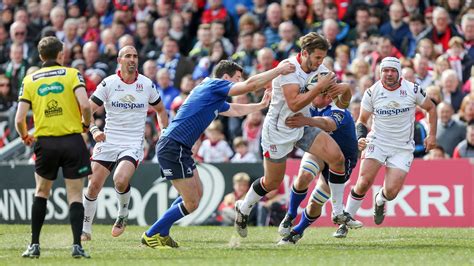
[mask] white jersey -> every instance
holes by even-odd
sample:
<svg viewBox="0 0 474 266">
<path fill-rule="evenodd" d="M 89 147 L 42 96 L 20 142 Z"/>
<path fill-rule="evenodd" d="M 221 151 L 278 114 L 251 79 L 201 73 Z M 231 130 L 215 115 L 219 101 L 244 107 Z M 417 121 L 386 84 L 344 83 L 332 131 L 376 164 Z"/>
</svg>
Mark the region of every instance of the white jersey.
<svg viewBox="0 0 474 266">
<path fill-rule="evenodd" d="M 139 74 L 136 80 L 130 84 L 125 83 L 117 73 L 104 79 L 93 94 L 91 98 L 95 103 L 98 100 L 104 104 L 106 113 L 105 127 L 104 131 L 106 138 L 105 142 L 121 146 L 130 146 L 143 145 L 145 125 L 149 104 L 154 105 L 158 103 L 161 99 L 152 81 L 148 78 Z"/>
<path fill-rule="evenodd" d="M 416 105 L 421 105 L 425 99 L 425 94 L 422 88 L 417 84 L 402 79 L 400 87 L 392 91 L 385 89 L 380 80 L 377 82 L 364 93 L 362 100 L 361 107 L 367 111 L 372 112 L 372 129 L 367 137 L 371 141 L 395 148 L 408 149 L 414 149 L 414 143 L 413 139 Z"/>
<path fill-rule="evenodd" d="M 287 75 L 281 75 L 272 80 L 272 97 L 268 112 L 265 118 L 263 126 L 262 137 L 264 140 L 269 141 L 273 144 L 282 144 L 290 142 L 295 142 L 303 136 L 304 128 L 291 128 L 285 125 L 285 121 L 288 117 L 296 114 L 290 110 L 285 99 L 282 88 L 283 85 L 296 84 L 300 87 L 300 93 L 305 93 L 305 87 L 310 76 L 317 72 L 330 72 L 325 66 L 321 64 L 317 71 L 306 73 L 301 67 L 295 56 L 281 62 L 284 62 L 288 61 L 296 66 L 296 71 Z M 310 117 L 310 103 L 298 112 L 306 116 Z"/>
</svg>

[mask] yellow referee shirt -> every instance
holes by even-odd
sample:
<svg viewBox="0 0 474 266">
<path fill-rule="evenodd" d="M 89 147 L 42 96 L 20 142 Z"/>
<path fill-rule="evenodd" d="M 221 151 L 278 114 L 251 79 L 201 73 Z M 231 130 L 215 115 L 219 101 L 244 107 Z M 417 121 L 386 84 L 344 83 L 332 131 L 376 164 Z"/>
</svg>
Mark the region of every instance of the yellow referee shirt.
<svg viewBox="0 0 474 266">
<path fill-rule="evenodd" d="M 20 92 L 19 101 L 23 101 L 29 103 L 33 111 L 35 130 L 34 137 L 48 136 L 61 136 L 83 132 L 81 113 L 74 92 L 79 87 L 85 87 L 85 82 L 80 72 L 76 69 L 65 67 L 54 63 L 52 64 L 44 64 L 41 69 L 25 77 Z"/>
</svg>

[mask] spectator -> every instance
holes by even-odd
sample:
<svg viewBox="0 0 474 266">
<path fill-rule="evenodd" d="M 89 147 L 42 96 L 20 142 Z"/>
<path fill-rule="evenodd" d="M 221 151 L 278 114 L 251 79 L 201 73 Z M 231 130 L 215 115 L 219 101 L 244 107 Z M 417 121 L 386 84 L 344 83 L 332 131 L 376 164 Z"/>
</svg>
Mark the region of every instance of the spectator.
<svg viewBox="0 0 474 266">
<path fill-rule="evenodd" d="M 234 221 L 235 213 L 235 202 L 243 198 L 249 189 L 250 185 L 250 178 L 248 174 L 243 172 L 239 172 L 234 175 L 232 179 L 233 181 L 233 192 L 229 193 L 230 194 L 225 195 L 223 200 L 220 204 L 218 208 L 218 215 L 217 219 L 222 225 L 227 226 L 233 225 Z"/>
<path fill-rule="evenodd" d="M 465 47 L 469 56 L 474 59 L 474 14 L 466 13 L 462 18 L 461 23 L 461 27 L 463 35 L 465 42 Z"/>
<path fill-rule="evenodd" d="M 253 0 L 253 7 L 249 14 L 253 16 L 257 19 L 260 30 L 266 22 L 267 2 L 267 0 Z M 239 22 L 239 31 L 242 31 L 242 27 L 240 25 L 240 20 Z M 241 16 L 245 16 L 245 14 Z"/>
<path fill-rule="evenodd" d="M 237 49 L 236 53 L 232 54 L 232 60 L 237 63 L 243 67 L 243 71 L 246 76 L 250 75 L 255 69 L 257 59 L 257 55 L 253 45 L 253 34 L 250 32 L 241 32 L 239 36 L 239 41 L 240 45 Z"/>
<path fill-rule="evenodd" d="M 425 88 L 433 83 L 433 79 L 432 75 L 429 71 L 429 60 L 428 58 L 423 56 L 424 55 L 417 54 L 413 60 L 416 79 L 416 83 L 417 83 L 423 88 Z"/>
<path fill-rule="evenodd" d="M 169 69 L 163 68 L 159 70 L 158 71 L 156 75 L 158 84 L 157 88 L 159 92 L 164 105 L 168 113 L 170 112 L 171 104 L 173 102 L 174 98 L 178 96 L 180 92 L 177 88 L 173 86 L 168 70 Z"/>
<path fill-rule="evenodd" d="M 350 61 L 350 50 L 349 46 L 343 44 L 336 46 L 335 53 L 335 58 L 334 69 L 338 80 L 342 80 L 343 75 L 347 72 L 349 71 L 350 65 L 349 67 Z M 357 73 L 357 75 L 366 75 L 366 71 L 361 73 Z M 367 73 L 369 69 L 367 67 Z"/>
<path fill-rule="evenodd" d="M 446 54 L 442 54 L 444 55 L 441 55 L 436 58 L 433 70 L 433 84 L 439 86 L 441 86 L 441 77 L 443 72 L 451 68 L 450 61 L 449 63 L 448 57 Z"/>
<path fill-rule="evenodd" d="M 372 25 L 369 20 L 370 16 L 370 12 L 367 6 L 360 6 L 355 13 L 355 19 L 356 23 L 355 27 L 351 28 L 346 38 L 346 43 L 352 47 L 357 47 L 361 42 L 357 40 L 366 41 L 370 38 L 369 37 L 374 35 L 378 32 L 377 28 Z"/>
<path fill-rule="evenodd" d="M 156 78 L 157 74 L 157 66 L 155 61 L 153 60 L 147 60 L 143 65 L 143 75 L 150 79 L 155 85 L 156 86 L 158 86 L 158 83 Z"/>
<path fill-rule="evenodd" d="M 266 46 L 270 48 L 273 44 L 277 44 L 280 40 L 280 38 L 278 32 L 279 25 L 281 24 L 282 20 L 282 12 L 281 8 L 279 4 L 274 2 L 270 4 L 267 8 L 266 17 L 267 24 L 264 26 L 263 31 L 267 41 Z"/>
<path fill-rule="evenodd" d="M 322 29 L 323 37 L 324 35 L 330 44 L 330 48 L 327 53 L 327 57 L 328 56 L 334 59 L 335 57 L 335 51 L 336 47 L 341 43 L 337 40 L 337 36 L 340 32 L 339 26 L 335 19 L 325 19 L 323 23 Z"/>
<path fill-rule="evenodd" d="M 184 25 L 184 20 L 180 13 L 174 13 L 171 17 L 171 26 L 169 30 L 169 36 L 177 41 L 179 46 L 179 50 L 181 54 L 188 54 L 192 47 L 192 36 L 189 36 L 185 30 Z"/>
<path fill-rule="evenodd" d="M 467 124 L 470 121 L 474 120 L 474 94 L 470 93 L 463 98 L 458 114 L 459 120 L 460 120 Z"/>
<path fill-rule="evenodd" d="M 450 39 L 455 36 L 459 36 L 459 35 L 454 25 L 450 20 L 448 12 L 442 7 L 436 7 L 433 12 L 433 27 L 429 30 L 423 33 L 421 38 L 427 38 L 432 39 L 435 45 L 435 49 L 438 54 L 445 52 L 449 48 L 448 44 Z"/>
<path fill-rule="evenodd" d="M 87 42 L 83 47 L 83 55 L 86 66 L 85 76 L 91 80 L 97 86 L 102 80 L 104 78 L 109 74 L 109 66 L 105 63 L 99 61 L 99 48 L 96 42 Z"/>
<path fill-rule="evenodd" d="M 21 87 L 23 79 L 26 75 L 26 72 L 29 66 L 28 61 L 22 57 L 23 53 L 23 46 L 17 43 L 13 43 L 10 47 L 9 61 L 8 61 L 1 67 L 5 72 L 6 77 L 10 80 L 11 92 L 15 98 L 17 97 Z"/>
<path fill-rule="evenodd" d="M 393 45 L 399 50 L 401 50 L 404 37 L 410 34 L 410 30 L 408 25 L 403 21 L 404 12 L 403 5 L 399 2 L 393 2 L 389 8 L 389 21 L 383 24 L 380 28 L 380 34 L 389 38 L 393 41 Z"/>
<path fill-rule="evenodd" d="M 413 58 L 416 53 L 417 43 L 419 42 L 421 35 L 425 28 L 424 19 L 422 15 L 412 15 L 409 19 L 408 25 L 409 29 L 409 33 L 402 37 L 401 47 L 400 48 L 402 53 L 405 54 L 409 58 Z"/>
<path fill-rule="evenodd" d="M 208 2 L 208 6 L 209 6 L 203 13 L 201 19 L 201 23 L 204 24 L 209 24 L 217 20 L 221 21 L 225 21 L 227 19 L 228 13 L 226 9 L 222 4 L 222 0 L 209 0 Z"/>
<path fill-rule="evenodd" d="M 252 75 L 264 72 L 271 69 L 275 68 L 279 63 L 280 62 L 275 59 L 273 51 L 269 48 L 265 47 L 263 48 L 258 50 L 257 55 L 257 63 L 256 68 Z"/>
<path fill-rule="evenodd" d="M 212 35 L 211 39 L 213 43 L 219 40 L 222 44 L 226 54 L 230 56 L 231 55 L 232 55 L 234 51 L 234 47 L 233 45 L 228 38 L 224 37 L 224 36 L 226 32 L 224 23 L 221 21 L 213 21 L 211 25 L 211 35 Z"/>
<path fill-rule="evenodd" d="M 284 182 L 281 182 L 279 188 L 269 192 L 258 202 L 257 209 L 257 226 L 276 226 L 280 224 L 284 217 L 286 212 L 286 200 L 285 187 Z"/>
<path fill-rule="evenodd" d="M 212 37 L 210 24 L 201 24 L 199 27 L 197 35 L 197 42 L 194 46 L 192 50 L 190 51 L 189 55 L 193 62 L 196 63 L 202 58 L 209 55 L 211 43 L 212 43 Z"/>
<path fill-rule="evenodd" d="M 178 110 L 184 102 L 194 87 L 195 84 L 193 80 L 191 75 L 188 74 L 183 77 L 181 83 L 180 90 L 181 92 L 179 96 L 175 97 L 171 105 L 171 117 L 174 117 Z"/>
<path fill-rule="evenodd" d="M 0 23 L 0 65 L 1 65 L 7 62 L 9 57 L 8 56 L 8 51 L 7 47 L 8 41 L 8 33 L 6 29 L 4 24 Z"/>
<path fill-rule="evenodd" d="M 461 105 L 464 95 L 462 91 L 460 82 L 458 79 L 457 73 L 453 69 L 448 69 L 442 73 L 441 79 L 441 83 L 443 98 L 443 100 L 451 104 L 454 110 L 454 113 L 458 111 Z"/>
<path fill-rule="evenodd" d="M 203 158 L 203 162 L 208 163 L 216 163 L 229 162 L 230 158 L 232 157 L 233 153 L 229 145 L 225 140 L 222 124 L 219 120 L 214 120 L 205 131 L 206 138 L 202 143 L 199 149 L 198 154 L 199 157 Z"/>
<path fill-rule="evenodd" d="M 32 43 L 26 40 L 27 34 L 27 28 L 26 24 L 20 21 L 18 21 L 13 23 L 10 27 L 10 42 L 8 47 L 8 51 L 13 43 L 22 46 L 22 58 L 28 60 L 30 64 L 35 64 L 38 60 L 38 54 L 37 50 Z"/>
<path fill-rule="evenodd" d="M 425 160 L 433 160 L 448 159 L 449 157 L 450 156 L 446 154 L 442 146 L 436 146 L 436 147 L 432 149 L 428 152 L 429 153 L 422 158 Z"/>
<path fill-rule="evenodd" d="M 153 24 L 153 36 L 145 46 L 144 46 L 140 52 L 141 57 L 148 59 L 157 59 L 159 56 L 161 51 L 164 44 L 164 40 L 168 35 L 169 27 L 170 29 L 169 22 L 165 18 L 161 18 L 156 20 Z"/>
<path fill-rule="evenodd" d="M 285 21 L 279 25 L 279 32 L 280 42 L 271 46 L 273 50 L 276 55 L 276 60 L 281 61 L 288 58 L 291 55 L 298 52 L 300 50 L 296 42 L 297 41 L 296 36 L 296 29 L 294 25 L 291 21 Z M 286 0 L 289 1 L 291 0 Z M 249 74 L 251 73 L 246 73 Z"/>
<path fill-rule="evenodd" d="M 134 37 L 134 44 L 138 51 L 142 51 L 143 48 L 149 43 L 150 39 L 150 29 L 148 23 L 145 21 L 138 21 L 136 27 L 136 31 Z M 171 34 L 171 28 L 170 30 L 170 36 Z M 141 57 L 144 54 L 140 54 Z"/>
<path fill-rule="evenodd" d="M 461 141 L 456 147 L 454 150 L 452 158 L 474 158 L 474 121 L 470 121 L 467 127 L 467 130 L 465 140 Z"/>
<path fill-rule="evenodd" d="M 208 77 L 212 73 L 214 68 L 221 60 L 226 60 L 230 56 L 225 52 L 223 42 L 220 40 L 215 40 L 211 45 L 210 55 L 206 57 L 201 58 L 198 65 L 195 68 L 193 72 L 193 76 L 196 80 L 199 77 Z"/>
<path fill-rule="evenodd" d="M 181 80 L 184 75 L 190 74 L 193 72 L 194 66 L 193 62 L 187 57 L 179 53 L 179 47 L 177 41 L 170 37 L 164 38 L 164 44 L 162 48 L 161 53 L 158 58 L 157 63 L 158 69 L 167 68 L 170 75 L 170 78 L 173 82 L 174 87 L 180 87 Z"/>
<path fill-rule="evenodd" d="M 466 52 L 464 44 L 464 40 L 458 36 L 456 36 L 451 38 L 448 44 L 449 46 L 447 53 L 449 55 L 448 60 L 451 66 L 451 68 L 455 70 L 458 75 L 458 79 L 464 83 L 470 78 L 471 67 L 473 66 L 473 60 Z"/>
<path fill-rule="evenodd" d="M 64 25 L 66 17 L 66 12 L 64 8 L 59 6 L 55 6 L 51 11 L 50 16 L 50 20 L 56 34 L 56 36 L 59 40 L 63 40 L 65 36 L 64 29 Z"/>
<path fill-rule="evenodd" d="M 7 111 L 13 106 L 17 99 L 16 98 L 14 94 L 12 93 L 10 85 L 10 81 L 4 74 L 0 74 L 0 113 Z"/>
<path fill-rule="evenodd" d="M 441 102 L 437 107 L 437 114 L 438 118 L 437 129 L 437 137 L 436 135 L 438 145 L 442 147 L 446 153 L 452 157 L 454 149 L 458 143 L 462 141 L 465 137 L 466 132 L 466 128 L 464 124 L 453 118 L 454 111 L 451 105 L 446 102 Z"/>
<path fill-rule="evenodd" d="M 260 144 L 262 132 L 264 116 L 263 116 L 262 112 L 255 112 L 248 114 L 242 123 L 242 135 L 244 140 L 248 142 L 249 151 L 256 155 L 257 158 L 261 158 L 261 148 Z"/>
<path fill-rule="evenodd" d="M 233 145 L 235 153 L 231 160 L 232 163 L 254 163 L 258 161 L 254 153 L 250 152 L 248 146 L 248 142 L 246 141 L 241 137 L 236 137 L 233 142 Z"/>
</svg>

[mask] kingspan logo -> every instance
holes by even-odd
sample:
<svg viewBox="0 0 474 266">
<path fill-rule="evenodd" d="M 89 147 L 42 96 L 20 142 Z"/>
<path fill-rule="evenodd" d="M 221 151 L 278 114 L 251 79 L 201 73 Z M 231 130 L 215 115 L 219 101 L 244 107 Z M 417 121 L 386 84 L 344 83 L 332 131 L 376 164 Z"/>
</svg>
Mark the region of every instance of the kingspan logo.
<svg viewBox="0 0 474 266">
<path fill-rule="evenodd" d="M 53 82 L 52 84 L 44 84 L 40 85 L 37 92 L 38 92 L 38 95 L 43 96 L 45 96 L 49 94 L 49 93 L 58 94 L 63 92 L 64 91 L 64 87 L 61 83 L 57 82 Z"/>
<path fill-rule="evenodd" d="M 111 105 L 114 107 L 126 109 L 131 109 L 144 108 L 145 106 L 145 104 L 141 103 L 135 103 L 135 97 L 131 96 L 133 95 L 128 94 L 123 97 L 118 101 L 112 101 Z"/>
<path fill-rule="evenodd" d="M 390 101 L 385 107 L 387 109 L 376 109 L 375 112 L 379 115 L 385 116 L 398 115 L 409 111 L 411 109 L 408 107 L 403 108 L 399 108 L 400 106 L 400 104 L 394 101 Z"/>
</svg>

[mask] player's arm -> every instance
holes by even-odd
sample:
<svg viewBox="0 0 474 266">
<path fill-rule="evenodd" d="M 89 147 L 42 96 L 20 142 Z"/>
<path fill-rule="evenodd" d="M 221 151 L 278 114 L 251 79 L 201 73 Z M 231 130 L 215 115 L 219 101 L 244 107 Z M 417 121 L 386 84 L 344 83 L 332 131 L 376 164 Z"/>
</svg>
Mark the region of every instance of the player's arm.
<svg viewBox="0 0 474 266">
<path fill-rule="evenodd" d="M 86 132 L 90 127 L 92 116 L 91 106 L 88 100 L 87 93 L 85 87 L 81 86 L 79 87 L 78 87 L 74 90 L 75 96 L 80 108 L 82 116 L 82 120 L 83 126 Z"/>
<path fill-rule="evenodd" d="M 358 146 L 361 151 L 365 149 L 367 145 L 367 140 L 366 138 L 369 130 L 368 127 L 368 122 L 372 113 L 368 111 L 361 107 L 359 117 L 356 123 L 356 134 L 358 141 Z"/>
<path fill-rule="evenodd" d="M 328 93 L 334 101 L 337 107 L 343 109 L 345 109 L 349 107 L 352 94 L 350 89 L 350 85 L 347 83 L 337 83 L 332 86 L 328 89 Z"/>
<path fill-rule="evenodd" d="M 92 134 L 93 138 L 96 142 L 100 142 L 105 141 L 106 137 L 105 133 L 102 131 L 96 126 L 94 117 L 92 115 L 93 114 L 103 105 L 103 103 L 100 99 L 93 95 L 89 98 L 89 103 L 91 107 L 91 122 L 89 129 L 90 133 Z"/>
<path fill-rule="evenodd" d="M 159 102 L 153 105 L 151 105 L 152 107 L 156 112 L 159 125 L 161 130 L 163 130 L 167 128 L 169 123 L 168 116 L 168 114 L 165 108 L 163 103 L 160 98 Z"/>
<path fill-rule="evenodd" d="M 23 143 L 28 146 L 31 146 L 34 141 L 34 137 L 28 133 L 26 118 L 31 105 L 29 102 L 23 101 L 20 100 L 15 118 L 15 126 L 16 130 L 21 138 Z"/>
<path fill-rule="evenodd" d="M 300 93 L 300 89 L 299 84 L 288 84 L 282 85 L 282 89 L 285 99 L 290 110 L 295 113 L 299 111 L 306 106 L 319 94 L 327 89 L 331 85 L 335 84 L 335 74 L 332 72 L 326 75 L 319 75 L 318 81 L 308 92 L 304 93 Z"/>
<path fill-rule="evenodd" d="M 335 122 L 332 118 L 328 117 L 307 117 L 303 115 L 299 113 L 295 115 L 287 118 L 286 121 L 286 125 L 290 127 L 291 128 L 296 128 L 306 126 L 317 127 L 327 132 L 335 131 L 337 128 L 337 126 Z"/>
<path fill-rule="evenodd" d="M 228 110 L 224 112 L 220 112 L 221 115 L 230 117 L 234 117 L 243 116 L 254 112 L 259 111 L 265 108 L 269 105 L 271 98 L 271 90 L 266 90 L 264 95 L 260 103 L 250 104 L 244 104 L 230 103 L 229 106 L 230 106 Z"/>
<path fill-rule="evenodd" d="M 253 76 L 246 80 L 247 81 L 239 82 L 235 83 L 230 89 L 228 95 L 233 96 L 245 94 L 249 92 L 257 90 L 262 88 L 269 82 L 280 75 L 284 75 L 295 72 L 295 66 L 288 62 L 283 62 L 275 68 L 261 73 Z"/>
<path fill-rule="evenodd" d="M 420 106 L 422 108 L 427 111 L 428 115 L 429 128 L 429 132 L 427 136 L 424 141 L 425 148 L 427 152 L 432 149 L 436 147 L 436 143 L 437 123 L 437 117 L 436 108 L 434 104 L 429 97 L 426 97 L 425 99 Z"/>
</svg>

